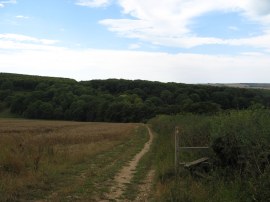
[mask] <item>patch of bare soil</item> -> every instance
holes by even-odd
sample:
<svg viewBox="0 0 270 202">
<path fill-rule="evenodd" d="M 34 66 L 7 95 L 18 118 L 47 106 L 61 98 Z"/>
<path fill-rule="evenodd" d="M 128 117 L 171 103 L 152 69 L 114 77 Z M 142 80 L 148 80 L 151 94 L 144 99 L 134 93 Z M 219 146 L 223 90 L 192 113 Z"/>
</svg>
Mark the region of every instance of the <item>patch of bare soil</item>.
<svg viewBox="0 0 270 202">
<path fill-rule="evenodd" d="M 126 184 L 130 183 L 131 180 L 134 174 L 139 161 L 140 161 L 141 158 L 148 152 L 153 141 L 153 135 L 149 127 L 147 127 L 149 134 L 150 138 L 149 138 L 148 142 L 146 142 L 142 150 L 130 161 L 128 165 L 123 167 L 115 177 L 114 180 L 114 185 L 111 190 L 107 197 L 110 200 L 119 200 L 119 199 L 123 193 L 126 187 Z M 151 180 L 153 173 L 151 170 L 150 175 L 150 176 L 147 176 L 145 186 L 149 186 L 151 189 L 151 181 L 150 182 L 147 182 L 147 180 Z M 146 187 L 142 187 L 139 189 L 143 189 Z M 144 200 L 139 200 L 142 201 Z"/>
<path fill-rule="evenodd" d="M 155 173 L 155 171 L 154 170 L 150 170 L 146 178 L 142 184 L 142 185 L 139 186 L 139 193 L 134 201 L 135 202 L 145 202 L 149 201 L 151 196 L 148 194 L 151 193 L 152 189 L 152 183 Z"/>
</svg>

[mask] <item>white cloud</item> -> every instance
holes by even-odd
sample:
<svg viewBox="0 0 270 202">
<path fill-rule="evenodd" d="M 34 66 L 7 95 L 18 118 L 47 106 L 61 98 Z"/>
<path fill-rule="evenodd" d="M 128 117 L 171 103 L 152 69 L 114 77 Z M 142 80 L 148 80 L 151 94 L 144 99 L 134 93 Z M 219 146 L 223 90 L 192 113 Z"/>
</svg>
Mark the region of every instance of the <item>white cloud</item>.
<svg viewBox="0 0 270 202">
<path fill-rule="evenodd" d="M 134 50 L 134 49 L 138 49 L 142 47 L 141 46 L 140 44 L 130 44 L 128 48 Z"/>
<path fill-rule="evenodd" d="M 168 82 L 200 83 L 219 82 L 227 83 L 250 82 L 270 82 L 269 76 L 270 72 L 269 66 L 270 62 L 270 56 L 260 53 L 243 53 L 243 55 L 233 56 L 214 56 L 199 54 L 170 54 L 161 52 L 128 51 L 100 50 L 94 49 L 82 50 L 78 49 L 74 50 L 54 45 L 46 45 L 41 43 L 37 43 L 30 37 L 25 36 L 21 37 L 10 35 L 7 37 L 0 34 L 0 72 L 10 72 L 27 74 L 55 76 L 74 78 L 78 80 L 103 79 L 112 78 L 138 79 L 153 80 Z M 8 38 L 15 38 L 20 40 L 5 40 Z"/>
<path fill-rule="evenodd" d="M 46 39 L 41 39 L 24 35 L 12 34 L 0 34 L 0 51 L 9 52 L 14 52 L 33 51 L 59 51 L 64 49 L 66 48 L 54 46 L 59 41 Z"/>
<path fill-rule="evenodd" d="M 269 16 L 270 14 L 270 1 L 268 0 L 248 0 L 246 6 L 246 11 L 247 13 L 252 15 L 253 16 L 262 17 Z"/>
<path fill-rule="evenodd" d="M 235 45 L 237 46 L 246 45 L 258 48 L 270 49 L 270 30 L 266 30 L 265 33 L 259 36 L 256 36 L 247 38 L 237 39 L 225 40 L 224 43 L 230 45 Z"/>
<path fill-rule="evenodd" d="M 22 19 L 29 19 L 29 17 L 28 16 L 18 15 L 14 17 L 17 17 L 15 18 Z"/>
<path fill-rule="evenodd" d="M 108 6 L 110 4 L 110 0 L 76 0 L 75 4 L 80 6 L 93 7 L 101 7 Z"/>
<path fill-rule="evenodd" d="M 0 1 L 0 8 L 6 7 L 4 6 L 7 4 L 15 4 L 18 2 L 15 0 L 7 0 L 5 1 Z"/>
<path fill-rule="evenodd" d="M 164 1 L 148 0 L 118 0 L 119 5 L 123 8 L 123 13 L 131 16 L 131 18 L 119 19 L 105 19 L 100 21 L 100 24 L 107 26 L 110 31 L 114 32 L 123 37 L 131 38 L 135 38 L 156 44 L 166 46 L 172 46 L 188 48 L 201 45 L 216 44 L 238 45 L 261 46 L 261 40 L 266 37 L 264 35 L 260 36 L 255 39 L 251 38 L 253 42 L 258 41 L 260 44 L 252 43 L 250 44 L 247 39 L 241 39 L 237 43 L 236 39 L 232 39 L 232 41 L 225 40 L 221 38 L 205 37 L 200 37 L 198 33 L 194 33 L 189 28 L 195 18 L 209 12 L 219 11 L 220 12 L 237 12 L 249 20 L 256 21 L 263 24 L 266 27 L 270 27 L 270 0 L 264 0 L 204 0 L 202 4 L 202 0 L 168 0 Z M 248 43 L 242 44 L 247 41 Z M 232 29 L 236 30 L 235 27 Z"/>
<path fill-rule="evenodd" d="M 17 42 L 9 40 L 4 40 L 0 39 L 0 50 L 5 51 L 5 50 L 10 51 L 19 51 L 34 50 L 38 51 L 47 50 L 47 51 L 56 50 L 64 49 L 64 48 L 48 45 L 43 44 L 29 43 L 21 42 Z"/>
<path fill-rule="evenodd" d="M 57 43 L 59 41 L 46 39 L 41 39 L 24 35 L 16 34 L 0 34 L 0 40 L 1 40 L 3 44 L 3 41 L 9 42 L 7 41 L 14 42 L 29 42 L 44 45 L 52 45 Z M 1 47 L 1 43 L 0 45 Z"/>
<path fill-rule="evenodd" d="M 250 56 L 263 56 L 263 54 L 259 52 L 244 52 L 240 54 L 243 54 L 241 55 Z"/>
</svg>

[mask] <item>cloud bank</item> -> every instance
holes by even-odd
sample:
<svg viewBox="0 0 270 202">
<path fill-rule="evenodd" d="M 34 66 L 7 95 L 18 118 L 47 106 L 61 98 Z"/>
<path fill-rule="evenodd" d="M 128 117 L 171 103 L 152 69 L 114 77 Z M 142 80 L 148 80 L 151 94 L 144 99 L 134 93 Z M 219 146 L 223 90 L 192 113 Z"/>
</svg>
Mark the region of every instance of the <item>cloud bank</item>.
<svg viewBox="0 0 270 202">
<path fill-rule="evenodd" d="M 103 79 L 114 78 L 139 79 L 168 82 L 199 83 L 216 83 L 221 82 L 225 83 L 250 82 L 269 82 L 270 68 L 269 70 L 270 58 L 268 55 L 257 53 L 246 53 L 242 55 L 234 56 L 214 56 L 199 54 L 188 54 L 186 53 L 172 54 L 161 52 L 127 51 L 103 50 L 94 49 L 80 50 L 74 50 L 58 46 L 53 43 L 47 44 L 43 44 L 44 40 L 25 36 L 0 35 L 0 72 L 10 72 L 26 74 L 42 75 L 64 77 L 74 78 L 78 80 Z M 7 39 L 11 43 L 2 43 Z"/>
<path fill-rule="evenodd" d="M 100 21 L 100 24 L 107 26 L 109 30 L 116 33 L 120 36 L 130 38 L 134 38 L 149 42 L 158 45 L 173 47 L 189 48 L 203 45 L 209 45 L 213 44 L 237 46 L 242 45 L 264 48 L 269 47 L 269 40 L 270 36 L 269 32 L 270 28 L 270 0 L 264 0 L 204 0 L 203 2 L 199 0 L 168 0 L 164 1 L 148 0 L 118 0 L 118 4 L 122 7 L 122 12 L 131 17 L 120 19 L 105 19 Z M 239 39 L 234 39 L 226 40 L 221 38 L 209 37 L 201 37 L 196 33 L 192 32 L 189 27 L 193 22 L 194 19 L 207 13 L 214 12 L 216 11 L 228 13 L 231 12 L 236 12 L 248 20 L 259 23 L 265 27 L 263 35 L 249 38 Z"/>
</svg>

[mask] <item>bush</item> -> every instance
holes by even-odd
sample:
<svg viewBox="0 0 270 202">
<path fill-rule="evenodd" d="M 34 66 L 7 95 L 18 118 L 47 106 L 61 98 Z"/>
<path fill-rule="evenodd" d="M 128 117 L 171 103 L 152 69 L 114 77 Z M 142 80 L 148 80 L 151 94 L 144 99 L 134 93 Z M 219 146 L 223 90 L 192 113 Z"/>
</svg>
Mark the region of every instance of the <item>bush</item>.
<svg viewBox="0 0 270 202">
<path fill-rule="evenodd" d="M 270 115 L 269 111 L 264 110 L 254 111 L 231 112 L 227 115 L 221 115 L 213 121 L 213 136 L 212 146 L 217 158 L 217 165 L 224 167 L 229 167 L 240 172 L 241 176 L 259 176 L 263 174 L 265 169 L 269 167 L 270 151 L 269 141 L 270 129 L 269 127 L 270 123 Z"/>
<path fill-rule="evenodd" d="M 252 196 L 255 200 L 256 201 L 262 201 L 260 202 L 270 201 L 270 193 L 269 189 L 270 185 L 270 169 L 266 169 L 268 170 L 262 175 L 260 177 L 257 181 L 255 178 L 255 182 L 253 188 L 252 190 L 251 188 L 251 193 L 254 195 Z"/>
<path fill-rule="evenodd" d="M 232 167 L 234 168 L 238 166 L 242 163 L 239 160 L 242 153 L 240 143 L 235 136 L 231 135 L 226 136 L 220 137 L 219 137 L 213 141 L 212 148 L 218 158 L 218 165 L 220 165 L 224 167 Z"/>
</svg>

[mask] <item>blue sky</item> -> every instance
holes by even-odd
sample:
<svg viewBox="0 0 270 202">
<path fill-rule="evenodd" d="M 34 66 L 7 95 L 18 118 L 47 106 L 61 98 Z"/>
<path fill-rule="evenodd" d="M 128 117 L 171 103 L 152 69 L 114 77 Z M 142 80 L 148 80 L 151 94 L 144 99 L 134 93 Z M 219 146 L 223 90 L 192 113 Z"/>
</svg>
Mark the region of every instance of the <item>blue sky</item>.
<svg viewBox="0 0 270 202">
<path fill-rule="evenodd" d="M 159 1 L 151 0 L 48 0 L 44 1 L 30 0 L 0 0 L 0 72 L 8 72 L 49 76 L 60 76 L 74 78 L 78 80 L 117 78 L 155 80 L 169 82 L 200 83 L 270 82 L 270 20 L 270 0 L 264 0 L 163 0 Z"/>
</svg>

